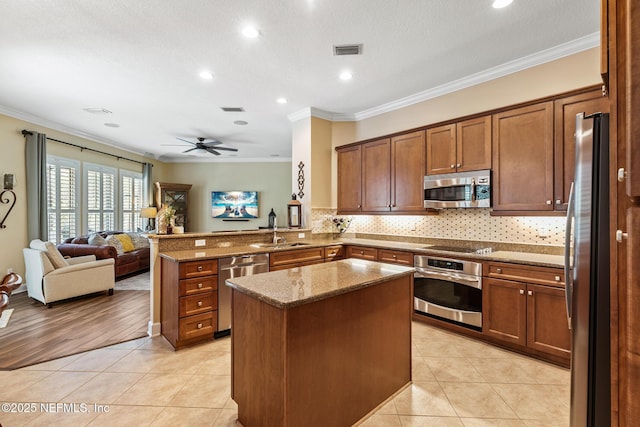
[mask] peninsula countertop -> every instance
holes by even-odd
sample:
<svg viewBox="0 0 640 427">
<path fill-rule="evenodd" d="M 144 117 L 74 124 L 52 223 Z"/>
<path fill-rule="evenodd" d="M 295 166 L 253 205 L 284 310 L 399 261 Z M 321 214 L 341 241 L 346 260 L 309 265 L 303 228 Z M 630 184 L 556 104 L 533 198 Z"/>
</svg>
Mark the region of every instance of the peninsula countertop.
<svg viewBox="0 0 640 427">
<path fill-rule="evenodd" d="M 280 309 L 290 308 L 353 291 L 413 273 L 415 268 L 350 258 L 338 261 L 307 266 L 249 276 L 227 279 L 226 284 L 241 293 L 251 296 Z"/>
</svg>

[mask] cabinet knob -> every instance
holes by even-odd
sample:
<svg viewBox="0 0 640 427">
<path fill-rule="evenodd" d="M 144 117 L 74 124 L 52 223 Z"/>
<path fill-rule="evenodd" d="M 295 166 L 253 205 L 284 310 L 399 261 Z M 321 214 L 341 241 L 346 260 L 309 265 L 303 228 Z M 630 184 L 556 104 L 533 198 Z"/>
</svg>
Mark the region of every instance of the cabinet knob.
<svg viewBox="0 0 640 427">
<path fill-rule="evenodd" d="M 561 279 L 562 278 L 558 275 L 555 276 L 555 281 L 559 282 Z"/>
<path fill-rule="evenodd" d="M 361 208 L 361 205 L 357 205 L 357 208 Z"/>
<path fill-rule="evenodd" d="M 552 204 L 552 200 L 547 200 L 546 203 L 547 205 L 551 205 Z"/>
<path fill-rule="evenodd" d="M 529 290 L 528 293 L 529 296 L 532 296 L 533 295 L 533 291 Z"/>
<path fill-rule="evenodd" d="M 198 289 L 200 289 L 204 286 L 203 285 L 202 283 L 198 283 L 197 286 Z"/>
<path fill-rule="evenodd" d="M 200 273 L 203 269 L 203 268 L 200 264 L 197 268 L 197 269 Z"/>
<path fill-rule="evenodd" d="M 364 251 L 362 249 L 360 252 L 361 255 L 364 255 Z"/>
<path fill-rule="evenodd" d="M 562 204 L 562 203 L 561 199 L 556 199 L 556 205 L 558 205 Z"/>
<path fill-rule="evenodd" d="M 198 307 L 202 307 L 202 303 L 203 305 L 202 301 L 198 301 L 197 304 Z"/>
<path fill-rule="evenodd" d="M 623 182 L 627 176 L 627 173 L 624 168 L 619 168 L 617 172 L 617 179 L 619 182 Z"/>
<path fill-rule="evenodd" d="M 524 290 L 522 289 L 519 290 L 520 295 L 524 295 Z"/>
<path fill-rule="evenodd" d="M 393 255 L 393 258 L 396 259 L 397 257 L 397 255 Z"/>
<path fill-rule="evenodd" d="M 203 325 L 202 323 L 198 323 L 197 325 L 197 329 L 202 329 Z"/>
<path fill-rule="evenodd" d="M 497 268 L 496 271 L 497 273 L 501 274 L 502 273 L 502 269 L 501 268 Z"/>
<path fill-rule="evenodd" d="M 455 166 L 458 168 L 459 168 L 463 165 L 460 163 L 459 163 Z"/>
<path fill-rule="evenodd" d="M 628 233 L 624 232 L 621 230 L 617 230 L 615 236 L 616 234 L 616 241 L 619 242 L 619 243 L 628 238 Z"/>
<path fill-rule="evenodd" d="M 454 163 L 453 165 L 452 163 L 450 166 L 451 169 L 454 169 L 455 167 Z"/>
</svg>

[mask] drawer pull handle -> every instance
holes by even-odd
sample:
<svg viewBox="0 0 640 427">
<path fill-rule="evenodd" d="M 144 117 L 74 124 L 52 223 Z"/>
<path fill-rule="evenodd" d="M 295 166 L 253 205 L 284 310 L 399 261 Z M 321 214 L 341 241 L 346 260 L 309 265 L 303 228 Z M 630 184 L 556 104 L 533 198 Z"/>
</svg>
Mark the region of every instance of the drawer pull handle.
<svg viewBox="0 0 640 427">
<path fill-rule="evenodd" d="M 502 273 L 502 269 L 501 268 L 497 268 L 496 271 L 499 275 L 500 274 Z"/>
<path fill-rule="evenodd" d="M 203 305 L 202 301 L 198 301 L 197 304 L 198 307 L 202 307 L 202 303 Z"/>
<path fill-rule="evenodd" d="M 202 323 L 198 323 L 197 325 L 197 329 L 202 329 L 203 325 Z"/>
<path fill-rule="evenodd" d="M 197 289 L 201 289 L 203 286 L 203 284 L 202 283 L 198 283 L 197 287 L 199 288 Z"/>
<path fill-rule="evenodd" d="M 197 268 L 197 269 L 200 273 L 203 269 L 203 268 L 200 264 Z"/>
</svg>

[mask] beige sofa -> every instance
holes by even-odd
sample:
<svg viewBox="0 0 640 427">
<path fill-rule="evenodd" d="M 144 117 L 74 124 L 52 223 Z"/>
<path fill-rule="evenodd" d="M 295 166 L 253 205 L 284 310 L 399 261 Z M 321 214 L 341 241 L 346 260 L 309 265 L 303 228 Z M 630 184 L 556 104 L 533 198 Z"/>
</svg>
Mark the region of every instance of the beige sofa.
<svg viewBox="0 0 640 427">
<path fill-rule="evenodd" d="M 24 248 L 23 252 L 25 263 L 25 277 L 27 286 L 28 296 L 51 307 L 53 302 L 107 290 L 111 296 L 115 285 L 114 268 L 114 258 L 98 260 L 92 255 L 64 259 L 53 243 L 35 240 L 30 243 L 30 248 Z"/>
</svg>

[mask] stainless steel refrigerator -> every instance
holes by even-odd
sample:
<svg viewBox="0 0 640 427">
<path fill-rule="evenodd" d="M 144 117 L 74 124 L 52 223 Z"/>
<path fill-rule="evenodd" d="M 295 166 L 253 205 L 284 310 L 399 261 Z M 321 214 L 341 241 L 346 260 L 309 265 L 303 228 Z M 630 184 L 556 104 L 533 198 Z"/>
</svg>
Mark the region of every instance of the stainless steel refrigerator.
<svg viewBox="0 0 640 427">
<path fill-rule="evenodd" d="M 609 203 L 609 114 L 598 113 L 588 116 L 581 113 L 576 116 L 576 158 L 574 183 L 572 187 L 567 215 L 567 225 L 565 247 L 565 281 L 567 288 L 567 310 L 571 329 L 572 343 L 571 366 L 571 427 L 595 426 L 594 427 L 610 426 L 610 322 L 609 293 L 610 289 Z"/>
</svg>

